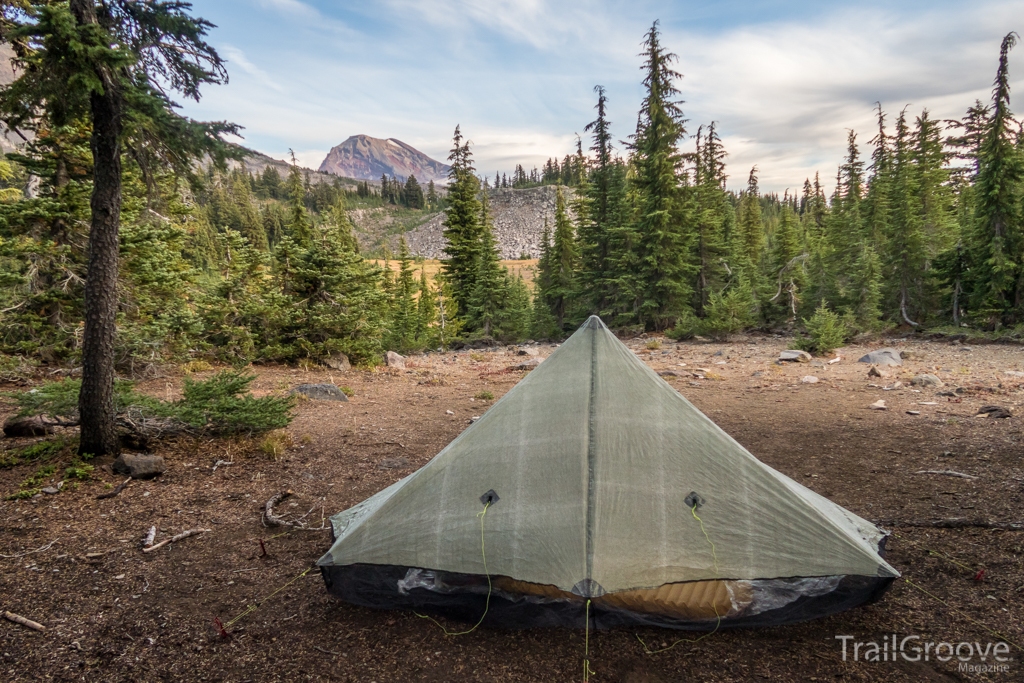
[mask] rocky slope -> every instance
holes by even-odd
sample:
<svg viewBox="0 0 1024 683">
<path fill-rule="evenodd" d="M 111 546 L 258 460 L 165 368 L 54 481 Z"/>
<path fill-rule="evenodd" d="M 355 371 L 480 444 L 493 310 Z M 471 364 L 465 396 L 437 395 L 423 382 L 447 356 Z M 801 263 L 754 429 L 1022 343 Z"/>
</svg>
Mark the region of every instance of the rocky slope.
<svg viewBox="0 0 1024 683">
<path fill-rule="evenodd" d="M 526 189 L 493 189 L 488 192 L 495 236 L 503 259 L 515 259 L 524 254 L 534 259 L 540 257 L 541 243 L 545 221 L 553 231 L 556 199 L 556 189 L 553 185 Z M 404 234 L 412 254 L 434 259 L 444 257 L 443 212 L 417 228 Z M 568 202 L 572 197 L 572 188 L 562 188 Z M 394 236 L 392 248 L 397 250 L 398 236 Z"/>
<path fill-rule="evenodd" d="M 413 174 L 421 184 L 431 180 L 438 181 L 446 180 L 450 166 L 431 158 L 407 144 L 393 138 L 382 140 L 363 135 L 356 135 L 350 137 L 338 146 L 332 148 L 320 166 L 319 171 L 345 177 L 363 180 L 379 180 L 382 175 L 394 176 L 403 180 Z"/>
</svg>

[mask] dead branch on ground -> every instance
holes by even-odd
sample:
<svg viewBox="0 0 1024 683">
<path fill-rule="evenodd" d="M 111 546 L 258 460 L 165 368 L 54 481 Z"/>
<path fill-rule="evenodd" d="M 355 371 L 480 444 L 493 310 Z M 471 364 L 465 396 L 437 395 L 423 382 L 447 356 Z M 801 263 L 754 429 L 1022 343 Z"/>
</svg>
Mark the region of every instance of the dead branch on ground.
<svg viewBox="0 0 1024 683">
<path fill-rule="evenodd" d="M 36 622 L 9 611 L 3 611 L 3 617 L 10 621 L 24 626 L 37 631 L 45 631 L 46 627 Z"/>
<path fill-rule="evenodd" d="M 149 553 L 168 544 L 178 541 L 191 536 L 212 531 L 209 529 L 196 528 L 185 531 L 170 538 L 148 547 L 143 548 L 143 553 Z"/>
<path fill-rule="evenodd" d="M 131 480 L 129 476 L 126 480 L 112 490 L 110 491 L 96 496 L 96 500 L 113 498 L 123 491 L 128 484 Z"/>
</svg>

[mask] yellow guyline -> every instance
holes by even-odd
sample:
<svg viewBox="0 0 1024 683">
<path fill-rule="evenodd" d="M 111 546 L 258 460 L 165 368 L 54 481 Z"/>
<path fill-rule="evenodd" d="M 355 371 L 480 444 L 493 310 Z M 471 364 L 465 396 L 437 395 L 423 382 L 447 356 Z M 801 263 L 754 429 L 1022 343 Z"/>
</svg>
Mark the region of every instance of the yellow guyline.
<svg viewBox="0 0 1024 683">
<path fill-rule="evenodd" d="M 469 629 L 461 632 L 449 632 L 442 624 L 432 617 L 414 612 L 417 617 L 428 619 L 434 623 L 443 630 L 446 636 L 459 636 L 471 633 L 477 629 L 485 619 L 489 609 L 489 604 L 492 592 L 492 581 L 487 566 L 485 547 L 485 538 L 484 534 L 485 530 L 484 519 L 491 502 L 489 501 L 484 504 L 483 510 L 476 515 L 480 518 L 481 536 L 481 552 L 484 570 L 488 584 L 488 591 L 485 603 L 485 609 L 478 622 Z"/>
<path fill-rule="evenodd" d="M 667 647 L 655 650 L 651 650 L 639 635 L 635 634 L 636 638 L 641 644 L 646 654 L 656 654 L 670 650 L 679 644 L 685 642 L 694 644 L 715 633 L 719 628 L 721 624 L 721 616 L 718 612 L 713 596 L 711 603 L 717 619 L 716 625 L 713 630 L 694 639 L 684 638 L 680 638 Z M 697 506 L 696 500 L 691 509 L 692 516 L 697 521 L 706 540 L 711 547 L 714 565 L 716 579 L 719 579 L 720 573 L 715 545 L 706 531 L 703 522 L 696 512 Z"/>
</svg>

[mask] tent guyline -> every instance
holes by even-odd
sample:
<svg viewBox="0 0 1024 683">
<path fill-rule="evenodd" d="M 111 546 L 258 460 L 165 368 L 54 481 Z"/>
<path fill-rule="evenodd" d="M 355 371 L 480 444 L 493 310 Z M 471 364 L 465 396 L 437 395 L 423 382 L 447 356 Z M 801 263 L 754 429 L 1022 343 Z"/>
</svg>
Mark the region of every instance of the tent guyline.
<svg viewBox="0 0 1024 683">
<path fill-rule="evenodd" d="M 824 616 L 879 599 L 899 573 L 882 558 L 886 532 L 757 460 L 646 365 L 594 316 L 426 465 L 364 501 L 331 517 L 333 544 L 317 563 L 329 592 L 344 600 L 368 607 L 399 609 L 497 627 L 565 626 L 569 627 L 658 626 L 711 632 L 730 627 L 786 624 Z"/>
</svg>

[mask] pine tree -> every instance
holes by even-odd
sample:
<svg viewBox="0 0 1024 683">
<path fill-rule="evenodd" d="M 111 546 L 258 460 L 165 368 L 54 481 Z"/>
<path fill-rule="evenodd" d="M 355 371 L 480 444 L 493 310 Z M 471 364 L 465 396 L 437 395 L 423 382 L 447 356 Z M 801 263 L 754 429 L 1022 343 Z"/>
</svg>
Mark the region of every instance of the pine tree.
<svg viewBox="0 0 1024 683">
<path fill-rule="evenodd" d="M 803 247 L 798 228 L 798 219 L 792 208 L 787 205 L 783 209 L 774 235 L 770 259 L 776 292 L 771 299 L 772 309 L 769 316 L 795 322 L 803 298 L 801 294 L 806 284 L 805 262 L 809 256 Z"/>
<path fill-rule="evenodd" d="M 738 212 L 737 225 L 743 249 L 743 255 L 749 265 L 748 277 L 756 277 L 756 272 L 760 262 L 765 239 L 760 202 L 760 195 L 757 174 L 757 166 L 751 169 L 748 179 L 747 188 L 741 196 Z"/>
<path fill-rule="evenodd" d="M 287 224 L 288 233 L 300 246 L 307 247 L 312 237 L 312 224 L 305 205 L 306 193 L 302 177 L 294 152 L 289 150 L 291 157 L 291 164 L 285 188 L 290 203 L 288 226 Z"/>
<path fill-rule="evenodd" d="M 473 172 L 472 158 L 468 142 L 463 143 L 460 129 L 457 125 L 453 138 L 454 145 L 448 158 L 451 165 L 443 234 L 447 241 L 445 250 L 449 258 L 441 260 L 444 276 L 451 285 L 455 305 L 454 314 L 463 319 L 469 312 L 469 302 L 478 281 L 478 270 L 483 252 L 482 235 L 484 231 L 480 225 L 481 205 L 479 197 L 479 184 Z"/>
<path fill-rule="evenodd" d="M 414 281 L 410 255 L 407 244 L 403 235 L 400 239 L 399 258 L 399 271 L 393 292 L 390 343 L 391 347 L 404 352 L 414 349 L 416 345 L 417 318 L 416 293 L 416 286 Z"/>
<path fill-rule="evenodd" d="M 405 204 L 410 208 L 417 209 L 423 209 L 426 202 L 423 191 L 414 175 L 410 175 L 407 180 L 404 187 Z"/>
<path fill-rule="evenodd" d="M 634 181 L 639 205 L 638 236 L 639 278 L 641 293 L 637 320 L 650 329 L 663 330 L 671 326 L 678 317 L 691 312 L 690 303 L 692 288 L 690 284 L 693 267 L 689 260 L 693 232 L 683 214 L 683 203 L 676 170 L 681 160 L 676 146 L 685 132 L 683 114 L 675 98 L 679 93 L 673 82 L 682 76 L 669 67 L 678 58 L 661 47 L 658 25 L 656 20 L 645 37 L 643 50 L 646 94 L 640 111 L 640 125 L 633 143 L 636 176 Z"/>
<path fill-rule="evenodd" d="M 579 289 L 579 303 L 586 312 L 597 314 L 606 313 L 611 296 L 607 282 L 610 274 L 609 253 L 609 230 L 616 214 L 615 202 L 622 202 L 623 196 L 612 193 L 616 170 L 612 156 L 610 123 L 607 119 L 607 100 L 604 87 L 599 85 L 594 88 L 598 95 L 597 118 L 585 126 L 584 131 L 593 133 L 593 144 L 590 149 L 596 156 L 595 165 L 587 182 L 583 183 L 578 195 L 582 202 L 581 210 L 576 211 L 579 261 L 579 270 L 577 278 Z M 552 178 L 557 178 L 559 169 L 555 160 L 551 169 Z"/>
<path fill-rule="evenodd" d="M 425 268 L 421 266 L 417 303 L 416 325 L 415 338 L 417 345 L 421 348 L 433 348 L 436 341 L 435 325 L 437 321 L 437 300 L 435 292 L 429 285 Z"/>
<path fill-rule="evenodd" d="M 207 154 L 222 162 L 228 151 L 220 137 L 225 132 L 237 133 L 237 127 L 229 124 L 204 124 L 178 116 L 168 91 L 175 91 L 198 101 L 201 85 L 226 81 L 226 72 L 216 51 L 204 39 L 210 23 L 188 15 L 189 5 L 180 3 L 138 3 L 125 0 L 71 0 L 67 4 L 38 0 L 25 0 L 12 5 L 6 2 L 0 22 L 0 40 L 15 46 L 17 78 L 0 92 L 0 118 L 8 130 L 33 130 L 87 121 L 91 124 L 92 190 L 87 274 L 84 287 L 84 326 L 82 338 L 82 382 L 79 398 L 80 430 L 79 453 L 95 455 L 116 454 L 120 447 L 115 429 L 114 392 L 119 234 L 122 205 L 122 148 L 130 150 L 148 182 L 156 169 L 171 168 L 185 177 L 194 177 L 193 163 Z"/>
<path fill-rule="evenodd" d="M 572 316 L 576 288 L 575 277 L 578 259 L 572 226 L 567 214 L 564 197 L 560 188 L 556 192 L 555 229 L 550 250 L 545 237 L 545 244 L 543 284 L 537 289 L 537 295 L 547 307 L 554 319 L 555 329 L 560 334 L 575 321 Z"/>
<path fill-rule="evenodd" d="M 508 301 L 507 273 L 500 263 L 500 258 L 490 222 L 485 196 L 483 203 L 478 202 L 481 208 L 478 223 L 480 227 L 480 238 L 477 244 L 477 262 L 475 266 L 471 294 L 467 304 L 466 323 L 467 329 L 484 337 L 501 337 L 503 332 L 502 327 L 506 319 L 505 311 Z"/>
<path fill-rule="evenodd" d="M 699 128 L 696 138 L 696 150 L 693 156 L 694 164 L 694 186 L 692 194 L 695 234 L 693 258 L 696 268 L 693 308 L 697 317 L 704 317 L 712 294 L 724 290 L 732 280 L 730 264 L 731 256 L 727 235 L 732 213 L 725 190 L 726 177 L 724 159 L 726 154 L 713 122 L 705 135 L 703 127 Z"/>
<path fill-rule="evenodd" d="M 1021 182 L 1024 178 L 1024 165 L 1020 149 L 1014 145 L 1009 97 L 1008 53 L 1019 39 L 1015 33 L 1005 35 L 1001 45 L 999 64 L 993 90 L 993 102 L 979 154 L 979 165 L 976 184 L 974 226 L 971 243 L 972 259 L 971 305 L 975 316 L 990 327 L 1015 324 L 1024 319 L 1024 280 L 1021 276 L 1024 259 L 1024 227 L 1021 214 Z"/>
</svg>

